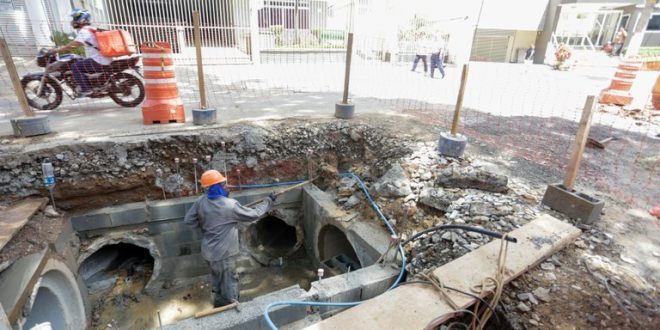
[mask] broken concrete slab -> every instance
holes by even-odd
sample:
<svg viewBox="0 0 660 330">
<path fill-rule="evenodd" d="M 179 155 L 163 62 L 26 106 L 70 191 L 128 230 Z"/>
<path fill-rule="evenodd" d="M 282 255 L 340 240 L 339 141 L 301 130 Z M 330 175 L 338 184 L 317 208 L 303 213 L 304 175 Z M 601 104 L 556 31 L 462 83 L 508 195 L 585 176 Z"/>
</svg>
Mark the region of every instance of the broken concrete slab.
<svg viewBox="0 0 660 330">
<path fill-rule="evenodd" d="M 448 168 L 439 173 L 436 177 L 435 184 L 442 187 L 452 188 L 473 189 L 485 190 L 486 191 L 503 193 L 508 191 L 508 178 L 503 175 L 497 174 L 482 170 L 468 169 L 462 169 Z"/>
<path fill-rule="evenodd" d="M 424 329 L 431 321 L 438 324 L 453 316 L 454 309 L 443 300 L 438 298 L 438 294 L 434 288 L 420 285 L 406 285 L 394 289 L 305 329 L 346 329 L 350 328 L 371 329 Z M 504 279 L 505 284 L 564 247 L 580 235 L 580 230 L 569 224 L 548 215 L 544 215 L 508 234 L 519 239 L 517 244 L 509 244 Z M 481 283 L 484 277 L 493 275 L 497 267 L 497 259 L 500 248 L 500 240 L 496 240 L 473 251 L 434 270 L 433 274 L 442 279 L 445 285 L 466 291 L 470 291 L 473 285 Z M 447 292 L 460 309 L 466 309 L 475 302 L 474 298 L 451 292 Z"/>
<path fill-rule="evenodd" d="M 398 164 L 396 164 L 387 171 L 385 175 L 380 178 L 372 187 L 373 192 L 377 195 L 385 197 L 404 197 L 412 193 L 410 182 L 404 169 Z"/>
<path fill-rule="evenodd" d="M 445 191 L 441 188 L 425 188 L 420 194 L 419 199 L 419 203 L 436 209 L 441 211 L 446 212 L 451 203 L 461 197 Z"/>
</svg>

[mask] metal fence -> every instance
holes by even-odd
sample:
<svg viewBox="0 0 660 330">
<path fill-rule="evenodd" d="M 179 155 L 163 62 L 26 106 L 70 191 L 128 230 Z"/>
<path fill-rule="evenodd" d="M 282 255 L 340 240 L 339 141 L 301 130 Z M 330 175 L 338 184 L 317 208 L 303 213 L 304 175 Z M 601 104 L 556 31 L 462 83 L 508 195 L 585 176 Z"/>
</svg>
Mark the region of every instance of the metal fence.
<svg viewBox="0 0 660 330">
<path fill-rule="evenodd" d="M 198 107 L 199 96 L 192 33 L 192 10 L 199 10 L 202 15 L 203 54 L 208 103 L 218 109 L 221 120 L 319 115 L 332 116 L 334 102 L 340 100 L 343 87 L 346 33 L 352 29 L 356 34 L 349 96 L 359 112 L 388 112 L 414 117 L 444 130 L 449 128 L 460 81 L 460 70 L 450 62 L 463 51 L 459 46 L 460 39 L 473 32 L 474 27 L 459 19 L 440 20 L 417 13 L 396 16 L 393 12 L 397 7 L 375 7 L 364 1 L 267 1 L 254 8 L 255 2 L 245 0 L 205 1 L 181 0 L 159 1 L 118 0 L 105 2 L 106 21 L 100 21 L 97 26 L 130 30 L 137 42 L 164 40 L 174 45 L 177 86 L 187 108 Z M 571 144 L 586 96 L 597 93 L 608 85 L 614 71 L 611 60 L 604 57 L 598 66 L 599 54 L 590 54 L 571 72 L 553 71 L 548 66 L 501 63 L 471 63 L 460 129 L 480 148 L 496 150 L 492 160 L 510 164 L 515 161 L 521 169 L 541 182 L 558 182 L 567 163 Z M 660 145 L 656 136 L 658 127 L 645 109 L 632 113 L 614 107 L 602 106 L 593 119 L 592 135 L 597 138 L 618 137 L 604 150 L 587 149 L 578 183 L 631 204 L 646 207 L 657 203 L 658 172 Z M 105 118 L 122 126 L 113 130 L 141 130 L 139 108 L 125 110 L 106 99 L 68 99 L 56 110 L 46 111 L 58 132 L 101 134 L 110 127 L 98 127 Z M 431 71 L 429 58 L 420 61 L 412 73 L 414 56 L 422 43 L 429 49 L 444 47 L 447 63 L 444 80 L 438 69 Z M 9 88 L 0 91 L 0 121 L 20 115 L 15 97 Z M 32 56 L 15 57 L 19 73 L 39 71 Z M 24 49 L 29 42 L 27 33 L 25 39 L 10 39 L 11 45 Z M 29 27 L 41 26 L 45 34 L 50 23 L 25 22 Z M 0 74 L 0 82 L 6 86 L 11 85 L 4 69 Z M 645 73 L 645 80 L 654 80 L 654 73 Z M 0 26 L 4 35 L 13 25 Z"/>
</svg>

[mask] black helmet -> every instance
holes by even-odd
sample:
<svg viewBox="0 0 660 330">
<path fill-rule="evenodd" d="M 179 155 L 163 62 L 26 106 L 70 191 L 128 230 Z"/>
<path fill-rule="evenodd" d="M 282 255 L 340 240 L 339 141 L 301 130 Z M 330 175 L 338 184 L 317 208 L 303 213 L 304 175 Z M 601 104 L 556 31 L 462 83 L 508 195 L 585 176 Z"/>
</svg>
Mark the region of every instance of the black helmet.
<svg viewBox="0 0 660 330">
<path fill-rule="evenodd" d="M 91 23 L 91 14 L 85 9 L 80 9 L 74 8 L 70 14 L 72 18 L 71 25 L 73 28 L 78 29 L 82 27 Z"/>
</svg>

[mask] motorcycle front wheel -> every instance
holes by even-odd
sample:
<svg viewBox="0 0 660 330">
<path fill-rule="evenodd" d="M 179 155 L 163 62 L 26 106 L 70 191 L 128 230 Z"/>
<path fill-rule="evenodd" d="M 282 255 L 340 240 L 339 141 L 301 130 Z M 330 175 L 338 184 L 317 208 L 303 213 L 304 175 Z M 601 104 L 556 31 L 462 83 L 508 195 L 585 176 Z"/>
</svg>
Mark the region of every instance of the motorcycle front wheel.
<svg viewBox="0 0 660 330">
<path fill-rule="evenodd" d="M 114 74 L 111 78 L 112 80 L 109 95 L 112 100 L 119 105 L 125 107 L 134 107 L 142 103 L 145 97 L 145 89 L 141 80 L 135 76 L 125 72 Z"/>
<path fill-rule="evenodd" d="M 35 76 L 27 76 L 22 78 L 21 82 L 29 105 L 34 108 L 40 110 L 51 110 L 56 108 L 61 104 L 63 96 L 62 88 L 52 79 L 47 77 L 39 93 L 39 87 L 41 83 L 41 77 Z"/>
</svg>

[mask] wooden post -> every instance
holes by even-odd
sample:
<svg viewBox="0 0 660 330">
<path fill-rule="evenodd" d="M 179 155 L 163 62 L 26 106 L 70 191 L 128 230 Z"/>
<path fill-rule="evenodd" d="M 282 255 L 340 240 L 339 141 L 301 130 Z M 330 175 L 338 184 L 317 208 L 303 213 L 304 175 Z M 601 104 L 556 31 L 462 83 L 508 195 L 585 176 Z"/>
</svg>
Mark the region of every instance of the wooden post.
<svg viewBox="0 0 660 330">
<path fill-rule="evenodd" d="M 463 66 L 460 87 L 459 92 L 456 104 L 455 109 L 453 120 L 451 128 L 451 135 L 456 136 L 458 132 L 458 126 L 460 117 L 466 84 L 468 72 L 468 64 L 464 64 Z"/>
<path fill-rule="evenodd" d="M 194 38 L 196 50 L 196 56 L 198 76 L 199 87 L 200 93 L 200 105 L 201 109 L 207 109 L 207 103 L 205 85 L 203 66 L 202 60 L 201 39 L 200 19 L 200 15 L 199 11 L 193 11 L 194 34 Z"/>
<path fill-rule="evenodd" d="M 571 156 L 568 165 L 564 185 L 568 189 L 573 190 L 579 168 L 580 163 L 589 133 L 591 120 L 593 112 L 597 104 L 595 95 L 591 95 L 587 97 L 587 99 L 582 114 L 577 134 L 573 144 Z"/>
<path fill-rule="evenodd" d="M 18 74 L 10 52 L 8 46 L 4 37 L 0 37 L 0 51 L 5 63 L 17 97 L 19 104 L 24 115 L 28 117 L 32 117 L 35 115 L 33 110 L 30 107 L 28 103 Z"/>
<path fill-rule="evenodd" d="M 348 33 L 347 43 L 346 58 L 345 73 L 344 88 L 342 102 L 344 104 L 348 104 L 349 83 L 350 79 L 350 70 L 352 57 L 353 41 L 353 32 Z"/>
</svg>

